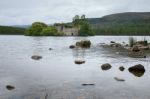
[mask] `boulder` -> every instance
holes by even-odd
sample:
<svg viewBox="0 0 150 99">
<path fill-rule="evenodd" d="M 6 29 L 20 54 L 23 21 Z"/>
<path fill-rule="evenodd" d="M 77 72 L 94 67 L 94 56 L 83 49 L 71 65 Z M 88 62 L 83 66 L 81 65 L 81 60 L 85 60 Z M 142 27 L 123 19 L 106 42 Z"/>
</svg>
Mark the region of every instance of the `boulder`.
<svg viewBox="0 0 150 99">
<path fill-rule="evenodd" d="M 6 87 L 8 90 L 12 90 L 16 88 L 15 87 L 11 85 L 7 85 Z"/>
<path fill-rule="evenodd" d="M 141 50 L 150 50 L 149 46 L 142 46 L 138 48 Z"/>
<path fill-rule="evenodd" d="M 31 58 L 35 60 L 39 60 L 42 59 L 42 56 L 37 55 L 33 55 Z"/>
<path fill-rule="evenodd" d="M 124 71 L 126 69 L 122 66 L 120 67 L 119 68 L 120 71 Z"/>
<path fill-rule="evenodd" d="M 71 49 L 73 49 L 77 46 L 73 45 L 70 45 L 69 48 Z"/>
<path fill-rule="evenodd" d="M 136 76 L 139 77 L 143 76 L 145 72 L 145 69 L 143 65 L 139 64 L 134 66 L 133 66 L 128 69 L 130 73 L 131 73 Z"/>
<path fill-rule="evenodd" d="M 75 62 L 75 64 L 84 64 L 85 62 L 85 60 L 80 59 L 76 59 Z"/>
<path fill-rule="evenodd" d="M 76 46 L 83 48 L 90 48 L 91 44 L 91 41 L 89 40 L 80 40 L 82 41 L 76 42 Z"/>
<path fill-rule="evenodd" d="M 103 70 L 107 70 L 111 69 L 112 66 L 108 63 L 101 65 L 101 69 Z"/>
<path fill-rule="evenodd" d="M 139 52 L 140 50 L 138 46 L 133 46 L 131 49 L 131 51 L 135 52 Z"/>
</svg>

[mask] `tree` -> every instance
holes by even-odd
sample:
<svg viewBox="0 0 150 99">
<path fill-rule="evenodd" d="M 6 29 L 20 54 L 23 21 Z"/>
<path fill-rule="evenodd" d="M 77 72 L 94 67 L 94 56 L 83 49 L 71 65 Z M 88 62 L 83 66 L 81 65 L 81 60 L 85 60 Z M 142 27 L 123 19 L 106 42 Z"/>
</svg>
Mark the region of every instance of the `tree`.
<svg viewBox="0 0 150 99">
<path fill-rule="evenodd" d="M 73 17 L 73 22 L 74 26 L 78 26 L 80 21 L 80 19 L 79 15 L 75 15 L 74 19 Z"/>
<path fill-rule="evenodd" d="M 75 18 L 74 16 L 73 21 L 79 20 L 80 19 L 79 15 L 75 15 Z"/>
<path fill-rule="evenodd" d="M 85 15 L 83 14 L 81 17 L 82 21 L 83 20 L 85 19 Z"/>
<path fill-rule="evenodd" d="M 43 29 L 43 32 L 42 30 L 41 35 L 46 36 L 59 36 L 60 35 L 57 30 L 54 26 L 50 26 L 48 27 Z"/>
<path fill-rule="evenodd" d="M 40 22 L 34 22 L 30 28 L 26 30 L 26 35 L 31 36 L 41 36 L 41 33 L 43 29 L 47 27 L 48 26 L 44 23 Z"/>
<path fill-rule="evenodd" d="M 86 21 L 82 21 L 82 23 L 80 25 L 79 35 L 82 36 L 93 36 L 94 34 L 94 33 L 91 28 L 90 24 Z"/>
</svg>

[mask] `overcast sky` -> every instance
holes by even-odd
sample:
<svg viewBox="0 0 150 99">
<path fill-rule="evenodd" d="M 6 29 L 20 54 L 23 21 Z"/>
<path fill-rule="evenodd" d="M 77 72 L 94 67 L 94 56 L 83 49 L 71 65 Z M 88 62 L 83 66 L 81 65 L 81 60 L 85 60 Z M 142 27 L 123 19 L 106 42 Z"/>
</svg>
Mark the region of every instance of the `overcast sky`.
<svg viewBox="0 0 150 99">
<path fill-rule="evenodd" d="M 127 12 L 149 12 L 150 10 L 150 0 L 0 0 L 0 25 L 21 25 L 32 24 L 30 23 L 37 21 L 41 21 L 50 24 L 57 22 L 67 22 L 72 20 L 72 17 L 76 15 L 76 14 L 80 15 L 84 14 L 89 18 L 102 17 L 102 16 L 114 13 Z"/>
</svg>

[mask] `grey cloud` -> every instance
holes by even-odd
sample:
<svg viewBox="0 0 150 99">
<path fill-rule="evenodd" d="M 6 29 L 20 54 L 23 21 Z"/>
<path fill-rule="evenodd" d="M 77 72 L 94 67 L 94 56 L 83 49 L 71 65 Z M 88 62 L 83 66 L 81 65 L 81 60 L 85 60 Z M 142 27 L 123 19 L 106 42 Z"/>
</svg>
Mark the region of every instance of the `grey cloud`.
<svg viewBox="0 0 150 99">
<path fill-rule="evenodd" d="M 87 17 L 101 17 L 108 14 L 124 12 L 145 12 L 150 11 L 150 6 L 149 8 L 150 1 L 148 0 L 0 0 L 0 25 L 3 25 L 30 24 L 35 21 L 41 21 L 45 22 L 49 24 L 57 22 L 66 22 L 71 21 L 73 16 L 77 14 L 82 15 L 82 14 L 86 14 Z"/>
</svg>

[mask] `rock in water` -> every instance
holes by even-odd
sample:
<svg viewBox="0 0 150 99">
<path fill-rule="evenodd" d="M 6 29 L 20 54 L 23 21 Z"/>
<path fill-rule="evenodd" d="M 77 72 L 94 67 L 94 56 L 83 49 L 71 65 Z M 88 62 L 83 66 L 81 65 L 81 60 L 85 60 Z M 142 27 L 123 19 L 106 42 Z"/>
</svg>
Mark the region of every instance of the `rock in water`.
<svg viewBox="0 0 150 99">
<path fill-rule="evenodd" d="M 94 86 L 96 84 L 82 84 L 82 86 Z"/>
<path fill-rule="evenodd" d="M 122 82 L 126 80 L 116 77 L 113 78 L 117 81 L 122 81 Z"/>
<path fill-rule="evenodd" d="M 120 67 L 119 68 L 120 71 L 124 71 L 125 68 L 122 66 Z"/>
<path fill-rule="evenodd" d="M 74 49 L 75 47 L 75 45 L 70 45 L 69 47 L 70 49 Z"/>
<path fill-rule="evenodd" d="M 54 50 L 51 48 L 49 48 L 49 50 Z"/>
<path fill-rule="evenodd" d="M 128 69 L 130 73 L 131 73 L 136 76 L 139 77 L 143 76 L 145 72 L 145 69 L 143 65 L 139 64 L 138 65 L 134 65 L 136 66 L 131 67 Z"/>
<path fill-rule="evenodd" d="M 106 64 L 101 65 L 101 69 L 103 70 L 107 70 L 111 69 L 112 66 L 110 64 L 106 63 Z"/>
<path fill-rule="evenodd" d="M 80 59 L 76 59 L 78 60 L 75 60 L 75 64 L 84 64 L 85 62 L 85 60 Z"/>
<path fill-rule="evenodd" d="M 78 42 L 76 42 L 76 46 L 78 47 L 85 48 L 90 48 L 91 46 L 91 41 L 89 40 L 82 40 Z"/>
<path fill-rule="evenodd" d="M 131 50 L 134 52 L 139 52 L 140 50 L 138 46 L 133 46 Z"/>
<path fill-rule="evenodd" d="M 6 87 L 8 90 L 12 90 L 16 88 L 15 87 L 10 85 L 7 85 Z"/>
<path fill-rule="evenodd" d="M 35 60 L 39 60 L 42 59 L 42 56 L 37 55 L 33 55 L 31 58 Z"/>
<path fill-rule="evenodd" d="M 115 43 L 115 41 L 111 41 L 110 43 Z"/>
</svg>

